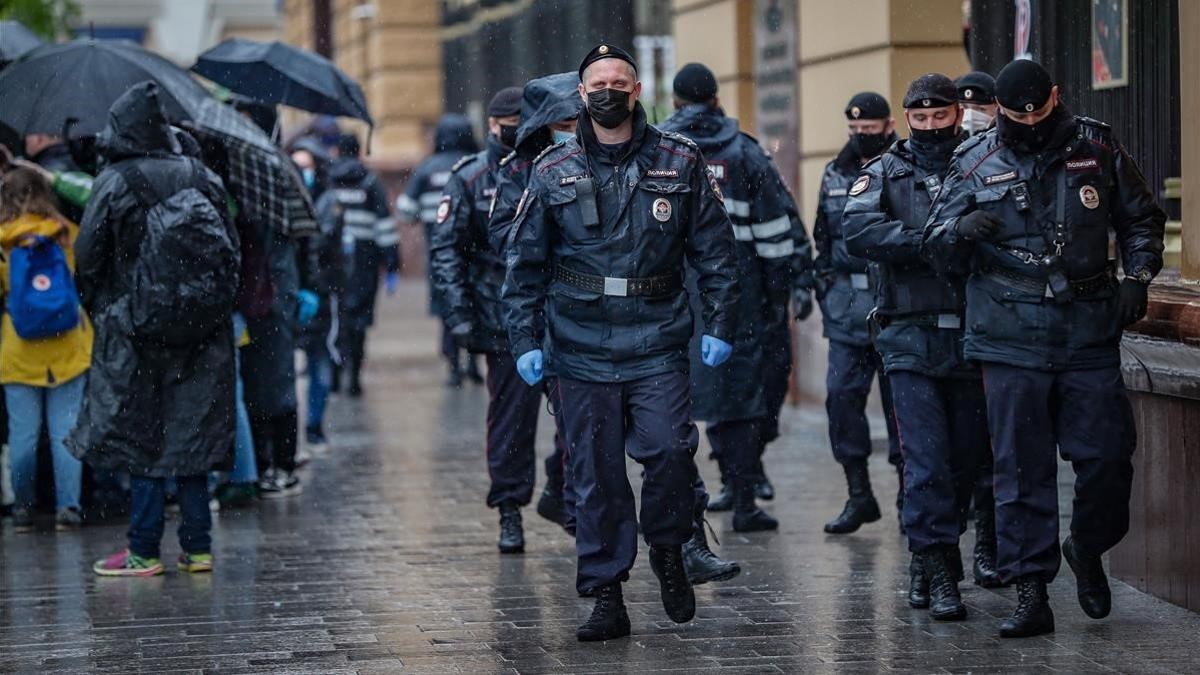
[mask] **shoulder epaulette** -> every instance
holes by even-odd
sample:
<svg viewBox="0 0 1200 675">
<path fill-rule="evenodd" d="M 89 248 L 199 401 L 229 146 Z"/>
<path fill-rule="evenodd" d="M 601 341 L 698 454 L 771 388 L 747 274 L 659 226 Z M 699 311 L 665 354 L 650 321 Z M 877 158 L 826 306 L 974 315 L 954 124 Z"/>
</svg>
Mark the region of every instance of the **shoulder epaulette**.
<svg viewBox="0 0 1200 675">
<path fill-rule="evenodd" d="M 506 166 L 509 162 L 517 156 L 517 151 L 513 150 L 502 158 L 499 163 L 499 166 L 502 167 Z"/>
<path fill-rule="evenodd" d="M 450 170 L 451 173 L 455 173 L 472 161 L 477 157 L 477 154 L 470 154 L 462 157 L 453 164 Z"/>
<path fill-rule="evenodd" d="M 694 141 L 679 133 L 660 129 L 660 132 L 663 137 L 670 139 L 685 145 L 694 150 L 699 150 L 698 146 Z"/>
<path fill-rule="evenodd" d="M 1109 124 L 1100 121 L 1086 116 L 1077 116 L 1076 118 L 1077 122 L 1086 126 L 1094 127 L 1105 131 L 1110 132 L 1112 128 Z"/>
<path fill-rule="evenodd" d="M 564 140 L 553 144 L 546 148 L 534 158 L 532 164 L 536 164 L 547 155 L 556 149 L 564 145 L 568 141 Z"/>
<path fill-rule="evenodd" d="M 983 133 L 975 134 L 966 139 L 956 148 L 952 154 L 955 158 L 963 156 L 973 148 L 977 146 L 990 134 L 995 133 L 994 129 Z"/>
<path fill-rule="evenodd" d="M 882 163 L 883 157 L 887 152 L 884 153 L 871 159 L 864 164 L 860 170 L 860 173 L 867 170 L 876 165 Z"/>
</svg>

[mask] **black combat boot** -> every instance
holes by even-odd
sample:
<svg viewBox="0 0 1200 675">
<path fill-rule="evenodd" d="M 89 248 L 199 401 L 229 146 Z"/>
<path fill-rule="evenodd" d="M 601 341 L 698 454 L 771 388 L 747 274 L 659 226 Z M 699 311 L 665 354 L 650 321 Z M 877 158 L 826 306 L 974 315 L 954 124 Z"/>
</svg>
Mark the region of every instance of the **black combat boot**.
<svg viewBox="0 0 1200 675">
<path fill-rule="evenodd" d="M 661 596 L 664 608 L 669 618 L 676 623 L 686 623 L 694 618 L 696 607 L 694 590 L 686 574 L 681 546 L 651 546 L 649 556 L 652 569 L 660 583 Z"/>
<path fill-rule="evenodd" d="M 843 466 L 847 480 L 849 497 L 840 515 L 824 526 L 824 532 L 832 534 L 852 533 L 864 524 L 877 521 L 882 517 L 879 508 L 872 492 L 866 460 L 849 461 Z"/>
<path fill-rule="evenodd" d="M 698 585 L 710 582 L 717 582 L 730 580 L 740 574 L 740 566 L 736 562 L 724 560 L 711 551 L 707 541 L 703 519 L 695 523 L 692 538 L 684 544 L 682 549 L 684 565 L 689 582 L 694 585 Z"/>
<path fill-rule="evenodd" d="M 736 532 L 748 532 L 774 530 L 778 529 L 779 522 L 759 508 L 755 501 L 755 478 L 737 478 L 733 480 L 734 504 L 733 527 Z"/>
<path fill-rule="evenodd" d="M 522 517 L 518 506 L 512 502 L 505 502 L 499 505 L 500 517 L 500 533 L 498 544 L 500 552 L 506 554 L 523 553 L 525 544 L 523 533 Z"/>
<path fill-rule="evenodd" d="M 929 602 L 930 614 L 936 621 L 958 621 L 966 618 L 967 612 L 962 602 L 954 569 L 953 556 L 949 546 L 938 546 L 920 554 L 919 559 L 929 590 Z"/>
<path fill-rule="evenodd" d="M 360 398 L 364 392 L 361 381 L 361 362 L 354 361 L 349 364 L 349 382 L 347 388 L 348 395 L 352 398 Z"/>
<path fill-rule="evenodd" d="M 484 378 L 479 368 L 476 358 L 474 354 L 468 353 L 466 360 L 466 378 L 475 385 L 483 384 Z"/>
<path fill-rule="evenodd" d="M 1048 602 L 1046 584 L 1034 575 L 1026 575 L 1015 580 L 1019 602 L 1011 617 L 1003 621 L 1000 626 L 1000 637 L 1005 638 L 1029 637 L 1054 632 L 1054 617 Z"/>
<path fill-rule="evenodd" d="M 898 483 L 896 501 L 896 509 L 898 521 L 899 532 L 902 536 L 906 534 L 906 529 L 903 520 L 904 490 L 904 466 L 902 462 L 895 466 L 898 478 Z"/>
<path fill-rule="evenodd" d="M 768 477 L 763 473 L 755 485 L 755 492 L 757 499 L 765 501 L 772 501 L 775 497 L 775 492 L 772 484 Z"/>
<path fill-rule="evenodd" d="M 720 491 L 714 496 L 710 496 L 708 504 L 707 511 L 712 512 L 725 512 L 733 509 L 733 492 L 728 483 L 723 481 Z"/>
<path fill-rule="evenodd" d="M 918 555 L 914 553 L 911 558 L 909 567 L 910 581 L 908 596 L 908 604 L 914 609 L 927 609 L 930 605 L 930 593 L 929 584 L 924 574 L 924 570 Z"/>
<path fill-rule="evenodd" d="M 1088 553 L 1074 540 L 1071 535 L 1062 544 L 1063 555 L 1076 576 L 1078 601 L 1085 614 L 1094 619 L 1105 618 L 1111 611 L 1111 594 L 1100 556 Z"/>
<path fill-rule="evenodd" d="M 539 498 L 536 508 L 537 513 L 544 518 L 560 526 L 564 526 L 566 521 L 565 504 L 563 496 L 563 480 L 561 476 L 548 476 L 547 482 Z"/>
<path fill-rule="evenodd" d="M 590 595 L 595 596 L 595 604 L 592 613 L 587 621 L 577 629 L 577 640 L 584 642 L 603 641 L 628 636 L 631 632 L 631 625 L 623 599 L 622 589 L 620 583 L 614 583 L 596 588 Z"/>
<path fill-rule="evenodd" d="M 997 588 L 1004 585 L 997 569 L 997 550 L 994 509 L 975 508 L 975 537 L 973 575 L 975 584 L 984 588 Z"/>
</svg>

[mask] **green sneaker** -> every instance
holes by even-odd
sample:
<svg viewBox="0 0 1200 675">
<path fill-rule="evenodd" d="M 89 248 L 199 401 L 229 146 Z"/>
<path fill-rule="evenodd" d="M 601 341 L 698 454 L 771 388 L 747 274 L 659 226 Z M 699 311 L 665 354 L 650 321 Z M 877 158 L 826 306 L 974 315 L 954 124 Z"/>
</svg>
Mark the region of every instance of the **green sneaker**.
<svg viewBox="0 0 1200 675">
<path fill-rule="evenodd" d="M 164 567 L 158 558 L 143 558 L 134 554 L 127 549 L 97 561 L 93 566 L 93 571 L 99 576 L 136 576 L 143 577 L 160 575 L 164 573 Z"/>
<path fill-rule="evenodd" d="M 177 567 L 180 572 L 199 573 L 211 572 L 213 569 L 213 556 L 208 553 L 199 553 L 193 554 L 183 553 L 179 555 Z"/>
</svg>

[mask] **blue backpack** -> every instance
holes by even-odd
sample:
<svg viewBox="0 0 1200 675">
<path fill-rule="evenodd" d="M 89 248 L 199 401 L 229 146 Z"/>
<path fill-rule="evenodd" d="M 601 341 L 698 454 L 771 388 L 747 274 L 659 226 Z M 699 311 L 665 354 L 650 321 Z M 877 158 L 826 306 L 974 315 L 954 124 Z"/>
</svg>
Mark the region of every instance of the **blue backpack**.
<svg viewBox="0 0 1200 675">
<path fill-rule="evenodd" d="M 32 340 L 57 336 L 74 328 L 80 324 L 80 302 L 72 274 L 63 251 L 55 241 L 45 237 L 35 237 L 30 245 L 16 246 L 10 254 L 10 286 L 7 308 L 17 334 L 21 339 Z"/>
</svg>

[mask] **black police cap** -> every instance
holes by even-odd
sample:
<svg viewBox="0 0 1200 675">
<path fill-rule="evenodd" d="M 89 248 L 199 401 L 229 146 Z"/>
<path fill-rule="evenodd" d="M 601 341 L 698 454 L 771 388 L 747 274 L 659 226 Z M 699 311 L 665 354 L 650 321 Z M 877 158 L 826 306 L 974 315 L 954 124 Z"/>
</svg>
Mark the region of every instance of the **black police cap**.
<svg viewBox="0 0 1200 675">
<path fill-rule="evenodd" d="M 636 72 L 637 65 L 632 55 L 619 47 L 606 43 L 602 43 L 593 48 L 584 58 L 579 67 L 578 71 L 580 79 L 582 82 L 584 70 L 593 63 L 608 58 L 616 58 L 624 61 L 630 64 Z"/>
<path fill-rule="evenodd" d="M 937 73 L 929 73 L 919 77 L 910 84 L 903 101 L 904 109 L 923 108 L 940 108 L 951 105 L 957 104 L 958 98 L 957 90 L 952 80 L 943 74 Z"/>
<path fill-rule="evenodd" d="M 523 91 L 522 87 L 508 87 L 497 92 L 490 101 L 487 108 L 487 116 L 499 118 L 519 115 L 521 111 L 521 107 Z"/>
<path fill-rule="evenodd" d="M 688 63 L 682 67 L 675 77 L 673 83 L 673 90 L 676 97 L 684 101 L 695 103 L 708 102 L 718 94 L 718 84 L 715 76 L 711 70 L 702 64 L 698 63 Z"/>
<path fill-rule="evenodd" d="M 1022 59 L 1011 62 L 1002 69 L 996 79 L 996 97 L 999 104 L 1009 110 L 1020 113 L 1031 113 L 1043 107 L 1050 98 L 1053 82 L 1049 73 L 1042 65 L 1030 60 Z"/>
<path fill-rule="evenodd" d="M 873 92 L 861 92 L 851 98 L 845 109 L 845 115 L 848 120 L 864 120 L 887 119 L 891 116 L 890 107 L 886 99 L 880 94 Z"/>
<path fill-rule="evenodd" d="M 990 104 L 995 102 L 995 79 L 987 73 L 980 71 L 972 71 L 958 78 L 955 82 L 960 102 L 982 104 Z"/>
</svg>

